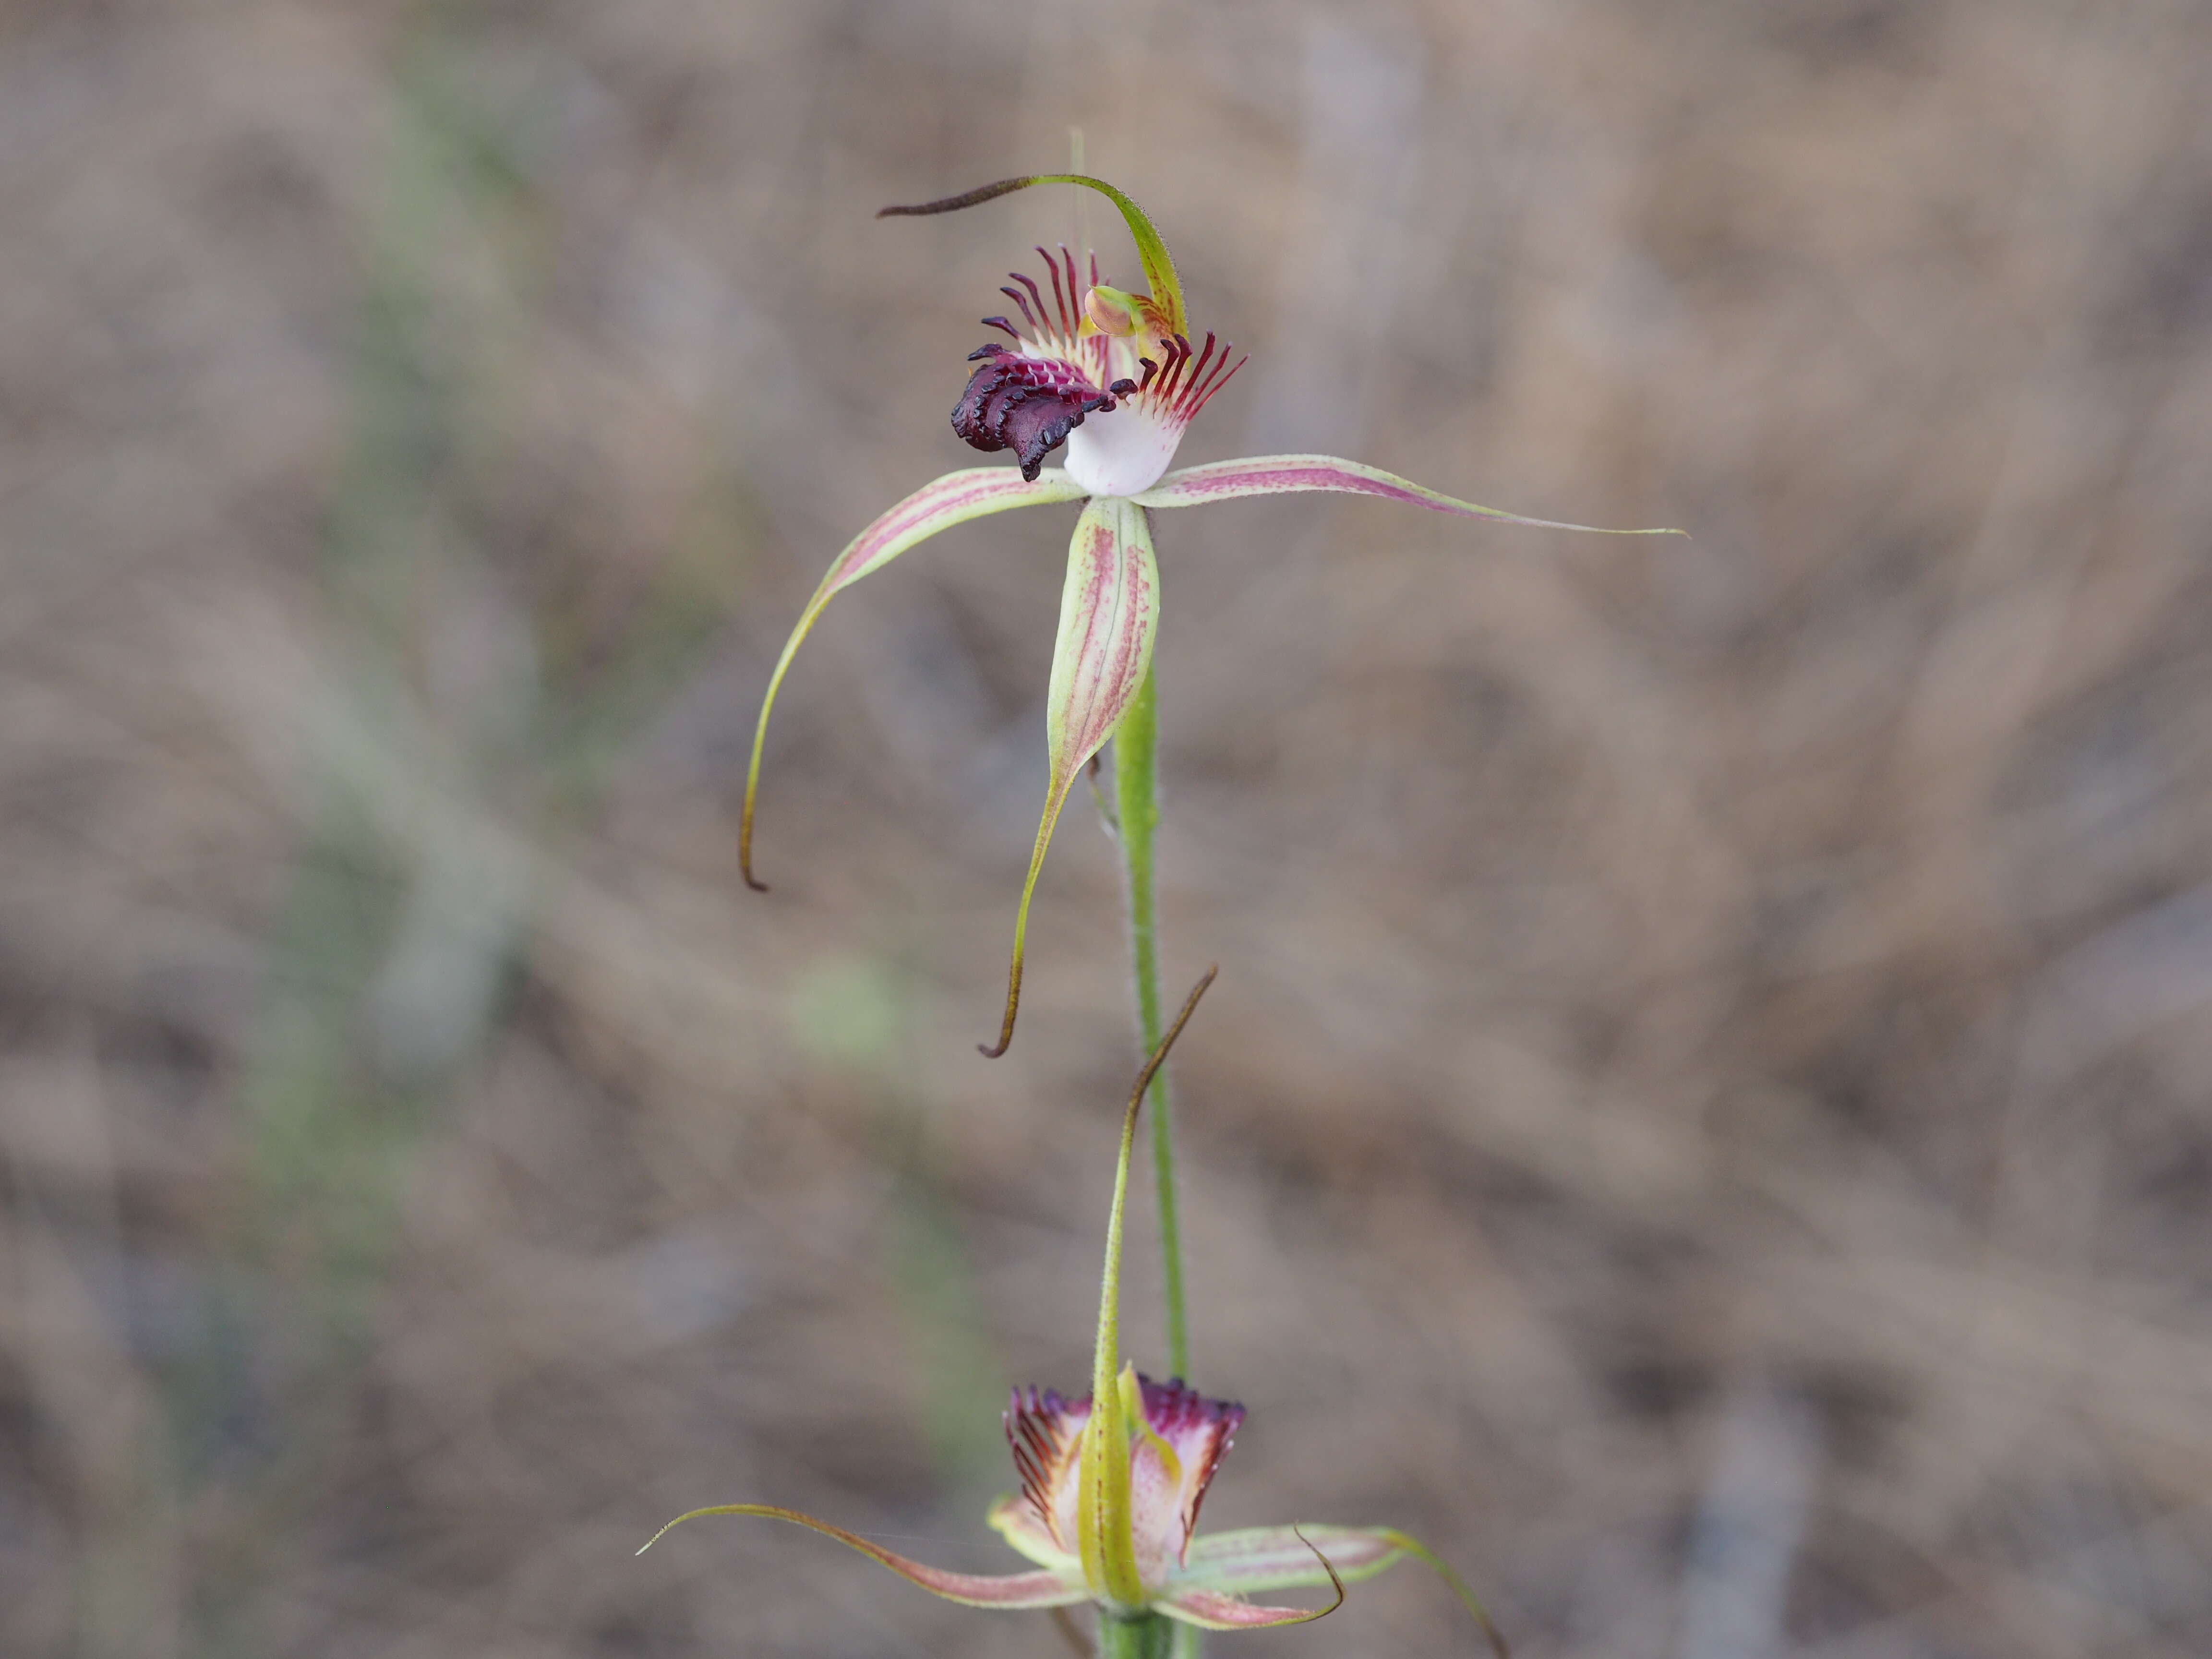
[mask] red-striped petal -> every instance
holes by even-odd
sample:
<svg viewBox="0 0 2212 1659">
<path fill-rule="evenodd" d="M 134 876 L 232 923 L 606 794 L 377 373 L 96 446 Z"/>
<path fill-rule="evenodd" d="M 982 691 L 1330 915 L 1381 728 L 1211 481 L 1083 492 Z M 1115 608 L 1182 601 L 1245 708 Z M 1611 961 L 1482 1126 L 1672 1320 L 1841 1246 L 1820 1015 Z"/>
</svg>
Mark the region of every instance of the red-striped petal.
<svg viewBox="0 0 2212 1659">
<path fill-rule="evenodd" d="M 1143 683 L 1150 665 L 1158 614 L 1158 572 L 1146 514 L 1126 498 L 1098 498 L 1087 503 L 1073 539 L 1048 697 L 1048 792 L 1019 903 L 1006 1002 L 999 1042 L 982 1050 L 995 1058 L 1009 1045 L 1018 1010 L 1024 956 L 1027 915 L 1042 864 L 1067 794 L 1083 768 L 1109 739 Z"/>
<path fill-rule="evenodd" d="M 1615 530 L 1535 519 L 1459 500 L 1365 465 L 1324 455 L 1290 454 L 1237 459 L 1178 470 L 1134 498 L 1146 507 L 1173 507 L 1260 495 L 1325 491 L 1367 495 L 1444 512 L 1539 527 L 1622 535 L 1678 535 L 1685 532 L 1670 529 Z"/>
<path fill-rule="evenodd" d="M 1247 1528 L 1203 1534 L 1194 1540 L 1178 1585 L 1246 1595 L 1292 1589 L 1317 1588 L 1330 1582 L 1320 1556 L 1348 1583 L 1376 1576 L 1405 1558 L 1408 1553 L 1389 1529 L 1319 1524 Z"/>
<path fill-rule="evenodd" d="M 1183 1622 L 1207 1629 L 1227 1630 L 1261 1628 L 1310 1622 L 1335 1611 L 1345 1601 L 1346 1589 L 1341 1577 L 1322 1552 L 1309 1544 L 1308 1548 L 1335 1591 L 1330 1604 L 1313 1610 L 1260 1605 L 1222 1591 L 1194 1586 L 1183 1586 L 1152 1602 L 1158 1611 Z"/>
</svg>

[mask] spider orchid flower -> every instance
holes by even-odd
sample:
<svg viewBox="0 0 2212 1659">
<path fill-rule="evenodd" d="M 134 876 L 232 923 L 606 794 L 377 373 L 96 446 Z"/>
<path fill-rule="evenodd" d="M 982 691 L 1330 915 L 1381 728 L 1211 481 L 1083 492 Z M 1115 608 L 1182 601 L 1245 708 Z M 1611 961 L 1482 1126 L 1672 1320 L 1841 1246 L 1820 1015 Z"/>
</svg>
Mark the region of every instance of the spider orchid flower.
<svg viewBox="0 0 2212 1659">
<path fill-rule="evenodd" d="M 1005 1576 L 957 1573 L 908 1559 L 841 1528 L 787 1507 L 744 1504 L 700 1508 L 671 1521 L 645 1547 L 684 1522 L 708 1516 L 762 1516 L 790 1522 L 836 1539 L 943 1598 L 972 1607 L 1012 1610 L 1064 1608 L 1091 1601 L 1109 1621 L 1127 1624 L 1158 1615 L 1205 1630 L 1233 1631 L 1303 1623 L 1327 1615 L 1344 1601 L 1346 1584 L 1372 1577 L 1407 1558 L 1422 1560 L 1439 1573 L 1472 1611 L 1502 1656 L 1505 1647 L 1478 1601 L 1452 1571 L 1416 1540 L 1395 1528 L 1301 1524 L 1196 1534 L 1199 1513 L 1210 1485 L 1245 1414 L 1241 1404 L 1204 1397 L 1176 1379 L 1157 1383 L 1121 1361 L 1117 1317 L 1123 1221 L 1135 1128 L 1147 1086 L 1214 975 L 1209 969 L 1141 1072 L 1126 1108 L 1108 1228 L 1091 1395 L 1076 1400 L 1033 1388 L 1016 1388 L 1004 1420 L 1022 1489 L 996 1500 L 987 1521 L 1033 1567 Z M 1248 1598 L 1254 1593 L 1325 1587 L 1334 1593 L 1327 1605 L 1311 1608 L 1259 1604 Z"/>
<path fill-rule="evenodd" d="M 1071 547 L 1048 696 L 1048 780 L 1046 799 L 1018 911 L 1006 1006 L 994 1058 L 1009 1045 L 1019 1003 L 1029 908 L 1053 830 L 1077 777 L 1109 740 L 1146 678 L 1158 622 L 1158 578 L 1149 512 L 1267 494 L 1331 491 L 1368 495 L 1442 512 L 1545 528 L 1591 532 L 1595 527 L 1534 519 L 1456 499 L 1360 463 L 1313 453 L 1249 457 L 1168 471 L 1187 426 L 1243 363 L 1210 331 L 1195 347 L 1173 259 L 1149 219 L 1129 197 L 1104 180 L 1070 173 L 1009 179 L 937 202 L 882 209 L 878 216 L 927 215 L 968 208 L 1038 184 L 1073 184 L 1103 193 L 1118 208 L 1134 240 L 1149 291 L 1139 295 L 1101 283 L 1095 257 L 1038 249 L 1046 282 L 1017 272 L 1002 289 L 1018 314 L 981 319 L 1012 343 L 988 342 L 969 356 L 975 367 L 951 416 L 955 433 L 981 452 L 1012 451 L 1017 465 L 959 470 L 926 485 L 871 523 L 836 559 L 799 617 L 770 677 L 749 766 L 740 831 L 741 872 L 755 890 L 750 842 L 769 712 L 799 647 L 834 596 L 925 539 L 969 520 L 1018 507 L 1085 501 Z M 1065 466 L 1046 467 L 1045 457 L 1065 445 Z M 1600 533 L 1678 534 L 1662 529 Z"/>
</svg>

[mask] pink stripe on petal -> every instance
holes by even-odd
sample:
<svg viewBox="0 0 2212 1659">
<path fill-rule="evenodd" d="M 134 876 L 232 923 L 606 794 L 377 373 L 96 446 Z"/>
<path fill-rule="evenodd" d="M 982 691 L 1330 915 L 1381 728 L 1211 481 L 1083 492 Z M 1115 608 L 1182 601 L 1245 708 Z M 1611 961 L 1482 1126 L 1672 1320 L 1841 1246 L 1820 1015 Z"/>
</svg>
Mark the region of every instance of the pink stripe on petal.
<svg viewBox="0 0 2212 1659">
<path fill-rule="evenodd" d="M 1073 538 L 1048 697 L 1048 794 L 1018 911 L 1006 1006 L 997 1045 L 979 1045 L 988 1057 L 1001 1055 L 1012 1040 L 1024 969 L 1027 915 L 1042 861 L 1059 816 L 1077 776 L 1118 726 L 1148 672 L 1158 621 L 1158 573 L 1147 516 L 1142 508 L 1123 497 L 1099 497 L 1087 503 Z"/>
<path fill-rule="evenodd" d="M 1418 1540 L 1395 1528 L 1316 1525 L 1255 1528 L 1204 1535 L 1193 1543 L 1188 1568 L 1176 1581 L 1181 1594 L 1235 1592 L 1239 1595 L 1357 1582 L 1377 1576 L 1405 1559 L 1419 1560 L 1438 1574 L 1478 1622 L 1500 1659 L 1507 1659 L 1508 1645 L 1478 1597 L 1455 1571 Z"/>
<path fill-rule="evenodd" d="M 1133 545 L 1125 526 L 1137 511 L 1115 503 L 1079 530 L 1069 591 L 1072 605 L 1065 610 L 1048 708 L 1054 776 L 1068 779 L 1104 744 L 1137 690 L 1149 652 L 1157 613 L 1156 573 L 1146 551 Z"/>
<path fill-rule="evenodd" d="M 1248 1528 L 1203 1534 L 1193 1540 L 1180 1582 L 1195 1588 L 1249 1595 L 1264 1591 L 1318 1587 L 1329 1582 L 1316 1550 L 1343 1580 L 1353 1582 L 1376 1575 L 1406 1557 L 1407 1552 L 1387 1529 L 1320 1524 Z"/>
<path fill-rule="evenodd" d="M 740 872 L 749 887 L 766 890 L 751 872 L 751 842 L 755 806 L 768 720 L 779 690 L 800 645 L 834 595 L 915 544 L 967 520 L 1016 507 L 1079 499 L 1085 492 L 1061 471 L 1052 468 L 1033 482 L 1024 480 L 1015 468 L 984 467 L 955 471 L 925 486 L 878 517 L 849 544 L 833 562 L 796 623 L 771 674 L 758 718 L 748 772 L 740 830 Z"/>
<path fill-rule="evenodd" d="M 1180 507 L 1257 495 L 1324 491 L 1366 495 L 1449 513 L 1533 526 L 1609 534 L 1645 535 L 1684 533 L 1670 529 L 1617 530 L 1535 519 L 1459 500 L 1364 464 L 1318 454 L 1243 458 L 1183 469 L 1170 474 L 1133 499 L 1147 507 Z"/>
<path fill-rule="evenodd" d="M 1244 1601 L 1241 1597 L 1204 1588 L 1186 1585 L 1154 1602 L 1158 1610 L 1180 1620 L 1205 1628 L 1220 1630 L 1258 1628 L 1314 1621 L 1338 1609 L 1346 1597 L 1344 1580 L 1322 1551 L 1308 1542 L 1307 1548 L 1334 1590 L 1334 1600 L 1327 1606 L 1312 1610 L 1259 1605 Z"/>
<path fill-rule="evenodd" d="M 1016 507 L 1080 498 L 1082 492 L 1056 470 L 1032 482 L 1024 480 L 1017 468 L 991 467 L 963 470 L 932 483 L 880 515 L 847 547 L 823 580 L 820 599 L 857 580 L 915 542 L 972 517 Z"/>
<path fill-rule="evenodd" d="M 1184 1589 L 1154 1603 L 1158 1611 L 1201 1628 L 1219 1631 L 1261 1628 L 1309 1622 L 1335 1610 L 1334 1606 L 1314 1610 L 1268 1606 L 1249 1602 L 1233 1595 L 1207 1590 Z"/>
</svg>

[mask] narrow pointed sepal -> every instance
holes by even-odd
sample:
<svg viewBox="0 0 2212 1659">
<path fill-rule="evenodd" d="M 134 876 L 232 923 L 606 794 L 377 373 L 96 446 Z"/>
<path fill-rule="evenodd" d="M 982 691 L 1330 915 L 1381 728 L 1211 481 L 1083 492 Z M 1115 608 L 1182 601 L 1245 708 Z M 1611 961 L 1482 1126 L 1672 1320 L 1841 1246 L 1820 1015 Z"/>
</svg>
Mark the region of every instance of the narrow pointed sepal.
<svg viewBox="0 0 2212 1659">
<path fill-rule="evenodd" d="M 852 1533 L 799 1511 L 770 1505 L 733 1504 L 709 1507 L 689 1512 L 665 1525 L 643 1548 L 649 1548 L 674 1527 L 696 1518 L 723 1516 L 757 1516 L 787 1521 L 829 1536 L 866 1555 L 941 1598 L 969 1606 L 1011 1610 L 1042 1609 L 1076 1605 L 1090 1598 L 1079 1571 L 1047 1569 L 1011 1575 L 975 1575 L 949 1571 L 903 1558 Z"/>
<path fill-rule="evenodd" d="M 1172 1618 L 1203 1629 L 1223 1631 L 1262 1628 L 1311 1622 L 1337 1610 L 1346 1599 L 1345 1581 L 1328 1557 L 1310 1543 L 1307 1549 L 1334 1591 L 1333 1601 L 1319 1608 L 1305 1609 L 1256 1604 L 1225 1591 L 1182 1583 L 1153 1602 L 1155 1609 Z"/>
<path fill-rule="evenodd" d="M 1077 500 L 1085 493 L 1060 469 L 1046 469 L 1034 480 L 1025 480 L 1017 469 L 994 466 L 965 469 L 944 476 L 907 497 L 868 526 L 837 556 L 803 611 L 775 667 L 760 710 L 747 775 L 740 830 L 741 873 L 754 890 L 767 890 L 752 873 L 751 847 L 755 809 L 766 730 L 775 697 L 799 646 L 835 595 L 924 539 L 969 520 L 1017 507 Z"/>
<path fill-rule="evenodd" d="M 1047 797 L 1019 903 L 1001 1029 L 996 1045 L 978 1045 L 988 1057 L 1001 1056 L 1010 1044 L 1018 1012 L 1025 955 L 1026 921 L 1041 867 L 1067 795 L 1088 762 L 1106 743 L 1141 686 L 1151 660 L 1158 615 L 1158 568 L 1146 512 L 1125 498 L 1098 498 L 1088 502 L 1073 534 L 1048 696 L 1048 781 Z"/>
<path fill-rule="evenodd" d="M 1260 495 L 1327 491 L 1366 495 L 1452 514 L 1537 527 L 1619 535 L 1683 535 L 1676 528 L 1612 529 L 1536 519 L 1454 498 L 1378 469 L 1335 457 L 1306 453 L 1242 458 L 1173 471 L 1133 499 L 1146 507 L 1176 507 Z"/>
</svg>

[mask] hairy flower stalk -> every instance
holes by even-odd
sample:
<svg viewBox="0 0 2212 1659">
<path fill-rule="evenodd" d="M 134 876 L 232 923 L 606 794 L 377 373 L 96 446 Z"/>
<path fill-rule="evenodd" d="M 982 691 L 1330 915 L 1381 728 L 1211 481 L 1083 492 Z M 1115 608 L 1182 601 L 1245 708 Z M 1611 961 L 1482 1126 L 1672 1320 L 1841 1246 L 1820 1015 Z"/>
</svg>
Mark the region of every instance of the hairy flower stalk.
<svg viewBox="0 0 2212 1659">
<path fill-rule="evenodd" d="M 987 1521 L 1033 1568 L 1004 1576 L 956 1573 L 908 1559 L 854 1534 L 793 1509 L 750 1503 L 696 1509 L 666 1524 L 644 1548 L 684 1522 L 715 1515 L 783 1519 L 836 1539 L 943 1598 L 971 1606 L 1018 1611 L 1095 1605 L 1105 1659 L 1166 1655 L 1169 1622 L 1197 1630 L 1235 1631 L 1310 1622 L 1341 1606 L 1348 1584 L 1373 1577 L 1405 1559 L 1419 1559 L 1438 1572 L 1474 1615 L 1501 1656 L 1506 1648 L 1478 1601 L 1453 1571 L 1417 1540 L 1394 1528 L 1302 1523 L 1198 1534 L 1201 1504 L 1246 1413 L 1240 1404 L 1202 1396 L 1177 1378 L 1158 1383 L 1121 1358 L 1119 1300 L 1125 1210 L 1136 1127 L 1150 1085 L 1213 976 L 1208 970 L 1139 1073 L 1125 1109 L 1109 1216 L 1090 1395 L 1072 1400 L 1047 1389 L 1016 1388 L 1004 1420 L 1021 1489 L 994 1502 Z M 1254 1594 L 1325 1587 L 1332 1595 L 1325 1606 L 1306 1608 L 1254 1602 Z"/>
<path fill-rule="evenodd" d="M 1131 198 L 1104 180 L 1072 173 L 1009 179 L 933 203 L 884 208 L 878 216 L 938 214 L 974 206 L 1036 185 L 1065 183 L 1101 192 L 1115 204 L 1134 240 L 1147 291 L 1126 291 L 1102 282 L 1095 256 L 1038 249 L 1044 280 L 1018 272 L 1002 289 L 1013 310 L 981 321 L 1006 338 L 984 343 L 951 418 L 957 434 L 981 452 L 1010 452 L 1015 465 L 971 468 L 941 477 L 884 513 L 840 553 L 803 611 L 775 667 L 762 705 L 747 777 L 740 830 L 741 872 L 756 890 L 751 848 L 762 758 L 770 709 L 799 646 L 835 595 L 926 538 L 972 519 L 1021 507 L 1084 501 L 1071 546 L 1048 696 L 1047 793 L 1017 910 L 1001 1026 L 986 1055 L 1006 1053 L 1018 1015 L 1030 902 L 1055 826 L 1077 779 L 1109 739 L 1113 739 L 1140 1033 L 1147 1052 L 1160 1042 L 1154 890 L 1157 721 L 1152 656 L 1159 619 L 1159 583 L 1151 512 L 1267 494 L 1328 491 L 1361 495 L 1450 514 L 1552 529 L 1594 528 L 1533 519 L 1460 500 L 1360 463 L 1313 453 L 1251 457 L 1169 471 L 1184 430 L 1243 363 L 1210 331 L 1195 342 L 1173 261 L 1157 230 Z M 1154 1140 L 1170 1363 L 1187 1375 L 1188 1346 L 1165 1078 L 1154 1086 Z M 1065 466 L 1046 465 L 1047 457 L 1064 447 Z"/>
</svg>

